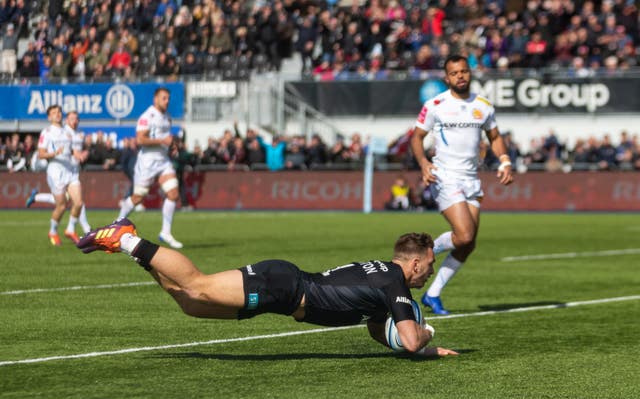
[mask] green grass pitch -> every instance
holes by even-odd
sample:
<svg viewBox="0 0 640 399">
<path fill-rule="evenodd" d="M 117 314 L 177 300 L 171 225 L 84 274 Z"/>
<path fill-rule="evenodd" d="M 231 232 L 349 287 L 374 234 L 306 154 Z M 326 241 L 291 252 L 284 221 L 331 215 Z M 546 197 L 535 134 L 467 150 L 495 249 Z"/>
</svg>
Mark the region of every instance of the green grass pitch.
<svg viewBox="0 0 640 399">
<path fill-rule="evenodd" d="M 52 248 L 47 240 L 49 211 L 1 211 L 0 216 L 0 398 L 178 398 L 596 398 L 640 398 L 640 298 L 599 304 L 580 302 L 640 295 L 640 214 L 533 214 L 483 213 L 477 249 L 442 295 L 446 306 L 462 317 L 429 321 L 436 329 L 435 344 L 461 351 L 461 356 L 434 360 L 417 359 L 397 354 L 369 339 L 365 328 L 326 330 L 298 335 L 281 334 L 318 329 L 284 316 L 266 315 L 245 321 L 200 320 L 183 315 L 171 298 L 155 285 L 144 271 L 124 255 L 82 254 L 66 240 L 61 248 Z M 307 271 L 319 271 L 357 260 L 388 259 L 396 236 L 409 231 L 426 231 L 436 236 L 448 227 L 439 214 L 271 212 L 196 212 L 175 214 L 174 235 L 186 245 L 183 250 L 204 272 L 215 272 L 270 258 L 288 259 Z M 140 235 L 155 241 L 161 224 L 159 212 L 132 213 Z M 483 311 L 568 303 L 577 301 L 581 306 L 479 315 Z M 112 221 L 117 212 L 88 212 L 94 227 Z M 506 257 L 569 253 L 573 255 L 506 261 Z M 236 338 L 259 337 L 271 334 L 275 337 L 232 341 Z M 137 347 L 149 350 L 107 354 Z M 42 360 L 34 363 L 18 362 L 29 359 Z M 70 357 L 94 353 L 94 357 Z"/>
</svg>

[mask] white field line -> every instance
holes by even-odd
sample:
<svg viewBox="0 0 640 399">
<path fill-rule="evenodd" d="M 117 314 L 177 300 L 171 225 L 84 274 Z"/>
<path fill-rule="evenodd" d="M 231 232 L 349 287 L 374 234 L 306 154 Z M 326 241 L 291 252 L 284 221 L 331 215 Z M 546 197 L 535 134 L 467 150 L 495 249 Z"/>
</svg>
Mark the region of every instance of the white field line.
<svg viewBox="0 0 640 399">
<path fill-rule="evenodd" d="M 53 288 L 46 288 L 28 289 L 22 290 L 6 291 L 0 292 L 0 295 L 15 295 L 37 293 L 55 292 L 66 291 L 86 290 L 91 289 L 107 289 L 114 288 L 131 287 L 140 286 L 155 285 L 155 282 L 133 282 L 129 283 L 109 284 L 96 285 L 82 286 L 76 286 Z"/>
<path fill-rule="evenodd" d="M 608 256 L 640 254 L 640 248 L 631 248 L 629 249 L 621 249 L 597 251 L 575 252 L 531 255 L 515 256 L 505 257 L 501 258 L 501 262 L 511 262 L 531 260 L 563 259 L 570 258 L 589 257 Z"/>
<path fill-rule="evenodd" d="M 158 346 L 131 348 L 110 351 L 94 352 L 71 355 L 64 355 L 8 361 L 0 361 L 0 366 L 4 366 L 20 364 L 38 363 L 59 360 L 64 360 L 105 356 L 125 354 L 139 352 L 210 345 L 235 342 L 277 338 L 300 335 L 320 333 L 357 328 L 366 327 L 360 323 L 359 325 L 339 327 L 322 328 L 299 331 L 295 331 L 273 334 L 214 340 Z M 608 298 L 593 300 L 570 302 L 560 304 L 517 308 L 512 309 L 478 312 L 434 317 L 431 319 L 442 319 L 459 318 L 491 315 L 503 313 L 521 312 L 565 308 L 613 302 L 636 300 L 640 300 L 640 294 L 631 296 Z"/>
</svg>

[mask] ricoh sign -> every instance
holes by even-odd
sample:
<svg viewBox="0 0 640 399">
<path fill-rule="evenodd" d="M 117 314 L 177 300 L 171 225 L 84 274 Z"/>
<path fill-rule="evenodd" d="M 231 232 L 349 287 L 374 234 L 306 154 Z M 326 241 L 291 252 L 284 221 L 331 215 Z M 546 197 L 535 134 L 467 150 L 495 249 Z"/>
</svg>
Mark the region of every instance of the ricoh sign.
<svg viewBox="0 0 640 399">
<path fill-rule="evenodd" d="M 490 100 L 499 111 L 532 112 L 546 110 L 558 112 L 596 112 L 600 111 L 617 112 L 640 111 L 640 103 L 627 95 L 623 97 L 624 93 L 635 92 L 640 86 L 639 82 L 629 79 L 610 79 L 602 81 L 577 80 L 548 82 L 538 79 L 528 78 L 530 79 L 503 79 L 477 80 L 472 82 L 471 90 Z"/>
<path fill-rule="evenodd" d="M 169 112 L 173 118 L 180 118 L 184 116 L 184 85 L 180 83 L 159 84 L 155 83 L 102 83 L 98 84 L 23 85 L 9 86 L 0 86 L 0 97 L 5 98 L 10 98 L 14 101 L 5 101 L 0 106 L 0 120 L 25 119 L 46 119 L 46 108 L 52 105 L 60 105 L 65 113 L 74 110 L 78 112 L 81 118 L 94 120 L 109 119 L 137 119 L 152 102 L 154 91 L 159 87 L 166 87 L 171 93 Z"/>
</svg>

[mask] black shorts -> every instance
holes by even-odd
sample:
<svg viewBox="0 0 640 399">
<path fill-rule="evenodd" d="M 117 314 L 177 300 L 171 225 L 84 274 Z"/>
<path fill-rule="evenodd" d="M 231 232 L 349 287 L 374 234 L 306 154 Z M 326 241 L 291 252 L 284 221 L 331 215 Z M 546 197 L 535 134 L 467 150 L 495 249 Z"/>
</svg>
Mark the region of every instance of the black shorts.
<svg viewBox="0 0 640 399">
<path fill-rule="evenodd" d="M 304 293 L 300 269 L 292 263 L 282 260 L 266 260 L 238 269 L 242 272 L 245 297 L 245 307 L 238 312 L 238 319 L 250 318 L 263 313 L 274 313 L 286 315 L 291 315 L 299 306 Z"/>
</svg>

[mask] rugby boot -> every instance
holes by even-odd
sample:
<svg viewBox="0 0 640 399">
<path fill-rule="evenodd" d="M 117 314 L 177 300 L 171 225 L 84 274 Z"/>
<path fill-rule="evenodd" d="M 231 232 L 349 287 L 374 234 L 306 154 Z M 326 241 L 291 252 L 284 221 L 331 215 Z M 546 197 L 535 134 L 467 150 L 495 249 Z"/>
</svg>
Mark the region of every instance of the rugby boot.
<svg viewBox="0 0 640 399">
<path fill-rule="evenodd" d="M 433 314 L 447 315 L 451 313 L 444 308 L 440 299 L 440 297 L 432 297 L 428 296 L 426 292 L 421 298 L 421 302 L 426 306 L 431 308 Z"/>
<path fill-rule="evenodd" d="M 93 230 L 86 235 L 82 237 L 76 245 L 80 249 L 85 253 L 89 253 L 94 251 L 99 250 L 109 253 L 120 252 L 120 239 L 124 233 L 129 233 L 136 236 L 136 229 L 134 224 L 126 218 L 123 218 L 111 224 Z"/>
<path fill-rule="evenodd" d="M 59 236 L 57 233 L 53 233 L 49 232 L 48 235 L 49 240 L 52 245 L 55 246 L 61 246 L 62 244 Z"/>
<path fill-rule="evenodd" d="M 78 244 L 79 240 L 80 240 L 78 236 L 75 232 L 66 231 L 65 230 L 64 235 L 72 241 L 73 241 L 74 244 Z"/>
<path fill-rule="evenodd" d="M 33 188 L 31 192 L 25 203 L 26 207 L 29 208 L 35 201 L 35 197 L 38 193 L 38 189 L 37 188 Z"/>
</svg>

